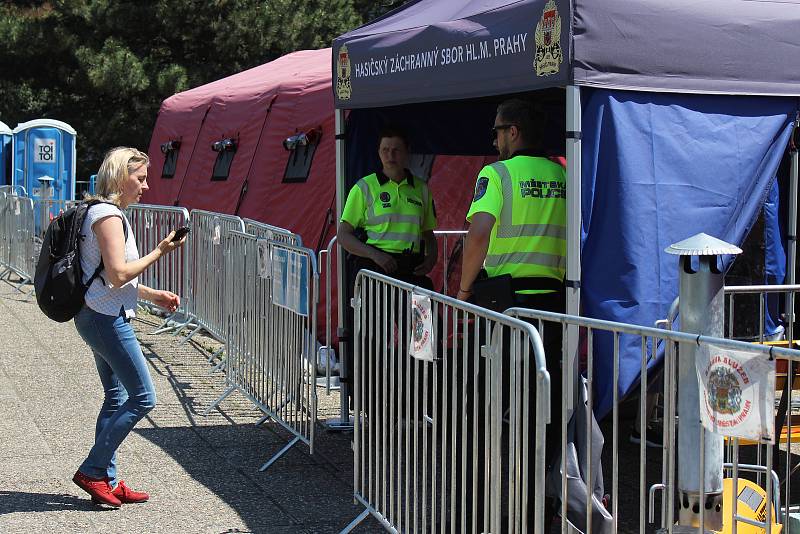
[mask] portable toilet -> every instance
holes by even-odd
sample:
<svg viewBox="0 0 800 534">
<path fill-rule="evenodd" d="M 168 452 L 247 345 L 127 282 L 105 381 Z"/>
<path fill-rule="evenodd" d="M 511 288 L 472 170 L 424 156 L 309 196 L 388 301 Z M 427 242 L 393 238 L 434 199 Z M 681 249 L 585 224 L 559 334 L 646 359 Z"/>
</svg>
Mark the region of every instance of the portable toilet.
<svg viewBox="0 0 800 534">
<path fill-rule="evenodd" d="M 76 155 L 76 131 L 66 123 L 50 119 L 38 119 L 19 124 L 13 131 L 13 185 L 20 185 L 24 187 L 31 198 L 41 206 L 45 204 L 37 201 L 44 199 L 52 199 L 49 209 L 51 216 L 56 216 L 68 200 L 73 200 L 75 195 Z M 42 223 L 39 209 L 37 209 L 37 228 Z M 42 208 L 42 214 L 49 208 Z"/>
<path fill-rule="evenodd" d="M 9 185 L 11 181 L 11 143 L 13 136 L 13 131 L 4 123 L 0 121 L 0 185 Z"/>
</svg>

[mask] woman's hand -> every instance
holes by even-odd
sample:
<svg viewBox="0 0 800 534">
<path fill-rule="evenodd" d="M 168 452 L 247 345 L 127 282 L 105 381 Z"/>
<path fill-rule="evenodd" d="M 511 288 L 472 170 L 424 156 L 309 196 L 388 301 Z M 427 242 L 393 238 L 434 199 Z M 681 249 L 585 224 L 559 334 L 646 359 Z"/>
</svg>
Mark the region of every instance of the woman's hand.
<svg viewBox="0 0 800 534">
<path fill-rule="evenodd" d="M 152 303 L 173 313 L 180 305 L 180 298 L 178 295 L 166 290 L 153 290 L 153 293 L 150 299 Z"/>
<path fill-rule="evenodd" d="M 160 254 L 165 255 L 184 245 L 187 238 L 187 235 L 177 241 L 172 241 L 172 238 L 176 235 L 174 230 L 167 235 L 167 237 L 158 244 L 157 249 L 162 253 Z"/>
</svg>

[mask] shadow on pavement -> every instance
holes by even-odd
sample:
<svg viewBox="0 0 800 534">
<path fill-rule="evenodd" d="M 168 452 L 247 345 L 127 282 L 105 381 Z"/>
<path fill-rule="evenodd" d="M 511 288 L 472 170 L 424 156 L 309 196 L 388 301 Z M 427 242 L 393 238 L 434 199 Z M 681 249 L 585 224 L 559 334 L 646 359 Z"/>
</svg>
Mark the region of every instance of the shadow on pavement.
<svg viewBox="0 0 800 534">
<path fill-rule="evenodd" d="M 94 505 L 88 498 L 81 498 L 67 494 L 56 494 L 7 491 L 0 489 L 0 515 L 15 513 L 76 510 L 81 511 L 95 511 L 99 512 L 112 510 L 112 509 Z"/>
</svg>

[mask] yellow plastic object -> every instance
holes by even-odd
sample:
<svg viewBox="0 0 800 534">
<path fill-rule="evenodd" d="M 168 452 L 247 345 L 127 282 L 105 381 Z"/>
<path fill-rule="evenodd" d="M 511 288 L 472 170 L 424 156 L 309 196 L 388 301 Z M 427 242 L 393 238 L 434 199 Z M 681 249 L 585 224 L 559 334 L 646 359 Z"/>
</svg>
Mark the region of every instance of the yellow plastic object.
<svg viewBox="0 0 800 534">
<path fill-rule="evenodd" d="M 738 496 L 737 515 L 751 520 L 764 522 L 766 518 L 766 491 L 755 483 L 745 479 L 739 478 L 738 485 Z M 733 479 L 728 478 L 723 481 L 723 526 L 722 533 L 729 534 L 733 532 L 732 506 L 733 500 Z M 762 534 L 766 532 L 765 528 L 754 526 L 738 520 L 737 534 Z M 778 534 L 782 531 L 783 525 L 775 523 L 776 518 L 773 505 L 772 524 L 772 534 Z"/>
</svg>

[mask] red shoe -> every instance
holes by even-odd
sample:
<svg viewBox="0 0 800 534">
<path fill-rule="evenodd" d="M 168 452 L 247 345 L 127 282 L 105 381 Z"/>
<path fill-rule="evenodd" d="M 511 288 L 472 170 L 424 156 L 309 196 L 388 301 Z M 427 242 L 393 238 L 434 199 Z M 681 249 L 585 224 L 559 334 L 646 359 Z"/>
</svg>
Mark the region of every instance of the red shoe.
<svg viewBox="0 0 800 534">
<path fill-rule="evenodd" d="M 89 477 L 79 471 L 77 471 L 73 477 L 73 482 L 91 496 L 93 502 L 108 505 L 117 508 L 121 507 L 122 501 L 113 494 L 107 479 L 98 479 Z"/>
<path fill-rule="evenodd" d="M 133 490 L 126 486 L 123 480 L 120 480 L 116 487 L 112 491 L 112 495 L 122 502 L 127 504 L 132 503 L 139 503 L 149 501 L 149 495 L 144 492 L 138 492 Z"/>
</svg>

